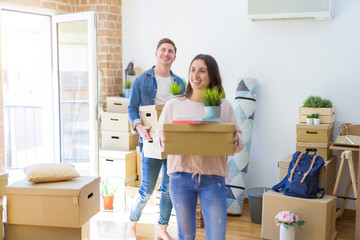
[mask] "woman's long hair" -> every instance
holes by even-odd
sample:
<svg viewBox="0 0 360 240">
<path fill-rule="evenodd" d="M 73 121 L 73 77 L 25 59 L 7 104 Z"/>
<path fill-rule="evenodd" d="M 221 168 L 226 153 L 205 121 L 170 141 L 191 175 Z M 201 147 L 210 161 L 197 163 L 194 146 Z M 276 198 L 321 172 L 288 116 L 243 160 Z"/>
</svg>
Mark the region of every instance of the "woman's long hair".
<svg viewBox="0 0 360 240">
<path fill-rule="evenodd" d="M 208 73 L 210 81 L 209 87 L 210 89 L 217 85 L 218 89 L 223 89 L 222 84 L 222 80 L 220 74 L 218 65 L 216 61 L 212 56 L 204 54 L 200 54 L 196 56 L 195 56 L 193 60 L 192 60 L 189 68 L 189 72 L 188 76 L 189 76 L 187 87 L 183 96 L 187 98 L 191 96 L 193 91 L 193 90 L 190 83 L 190 72 L 192 63 L 196 60 L 200 59 L 204 61 L 207 68 Z"/>
</svg>

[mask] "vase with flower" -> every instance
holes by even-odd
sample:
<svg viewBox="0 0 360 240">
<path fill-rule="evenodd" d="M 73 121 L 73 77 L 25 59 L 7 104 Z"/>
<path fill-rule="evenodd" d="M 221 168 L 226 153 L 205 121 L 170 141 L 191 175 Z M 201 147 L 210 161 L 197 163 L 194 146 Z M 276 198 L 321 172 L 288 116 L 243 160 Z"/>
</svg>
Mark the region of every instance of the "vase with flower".
<svg viewBox="0 0 360 240">
<path fill-rule="evenodd" d="M 275 221 L 278 227 L 279 225 L 280 227 L 280 240 L 294 240 L 295 238 L 295 225 L 296 225 L 300 228 L 305 222 L 306 221 L 299 220 L 299 218 L 297 214 L 291 211 L 280 211 L 275 217 Z"/>
</svg>

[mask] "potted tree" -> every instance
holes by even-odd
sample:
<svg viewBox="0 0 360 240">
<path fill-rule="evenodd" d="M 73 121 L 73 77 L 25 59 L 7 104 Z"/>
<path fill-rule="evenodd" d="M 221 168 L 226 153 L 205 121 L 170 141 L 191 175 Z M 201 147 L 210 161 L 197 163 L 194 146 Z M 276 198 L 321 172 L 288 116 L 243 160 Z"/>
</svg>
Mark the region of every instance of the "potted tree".
<svg viewBox="0 0 360 240">
<path fill-rule="evenodd" d="M 313 124 L 313 118 L 312 114 L 308 114 L 310 115 L 307 115 L 306 122 L 306 124 L 310 125 Z"/>
<path fill-rule="evenodd" d="M 115 191 L 116 193 L 117 187 L 113 190 L 110 190 L 107 184 L 106 185 L 104 181 L 102 181 L 102 184 L 101 195 L 103 199 L 104 205 L 104 209 L 107 210 L 112 210 L 113 208 L 114 196 Z"/>
<path fill-rule="evenodd" d="M 315 125 L 319 125 L 320 123 L 320 114 L 318 113 L 313 113 L 312 116 L 314 124 Z"/>
<path fill-rule="evenodd" d="M 225 98 L 225 93 L 223 89 L 220 89 L 216 86 L 211 89 L 207 89 L 202 91 L 201 93 L 203 101 L 205 106 L 205 110 L 206 118 L 220 118 L 221 109 L 220 107 L 221 103 L 221 99 Z"/>
<path fill-rule="evenodd" d="M 126 80 L 124 86 L 124 94 L 125 98 L 129 98 L 130 90 L 132 83 L 130 80 Z"/>
</svg>

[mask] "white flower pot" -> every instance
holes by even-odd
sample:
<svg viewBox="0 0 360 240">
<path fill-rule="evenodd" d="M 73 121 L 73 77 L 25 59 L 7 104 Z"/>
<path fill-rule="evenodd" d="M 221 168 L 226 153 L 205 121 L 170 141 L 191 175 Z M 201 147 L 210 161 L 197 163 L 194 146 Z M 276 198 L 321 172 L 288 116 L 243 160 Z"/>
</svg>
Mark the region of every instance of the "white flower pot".
<svg viewBox="0 0 360 240">
<path fill-rule="evenodd" d="M 313 118 L 306 118 L 306 124 L 310 125 L 313 124 Z"/>
<path fill-rule="evenodd" d="M 319 125 L 320 123 L 320 118 L 314 118 L 313 121 L 314 121 L 314 125 Z"/>
<path fill-rule="evenodd" d="M 281 224 L 280 227 L 280 233 L 279 240 L 295 240 L 295 227 L 290 226 L 287 228 L 284 227 L 284 224 Z"/>
</svg>

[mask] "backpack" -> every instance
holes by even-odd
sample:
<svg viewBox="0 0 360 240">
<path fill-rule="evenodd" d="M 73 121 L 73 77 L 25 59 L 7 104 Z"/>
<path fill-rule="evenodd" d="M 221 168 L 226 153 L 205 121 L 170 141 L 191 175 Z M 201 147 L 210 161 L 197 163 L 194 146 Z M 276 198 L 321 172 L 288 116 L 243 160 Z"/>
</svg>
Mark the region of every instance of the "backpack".
<svg viewBox="0 0 360 240">
<path fill-rule="evenodd" d="M 276 185 L 271 189 L 278 192 L 282 190 L 285 195 L 303 198 L 317 198 L 319 197 L 316 195 L 322 191 L 322 195 L 318 198 L 323 198 L 324 194 L 324 189 L 319 187 L 319 177 L 321 168 L 325 163 L 322 157 L 316 154 L 316 149 L 306 149 L 306 153 L 302 153 L 298 151 L 294 153 L 288 169 L 288 173 L 282 181 Z M 310 150 L 314 152 L 314 154 L 309 154 Z"/>
</svg>

